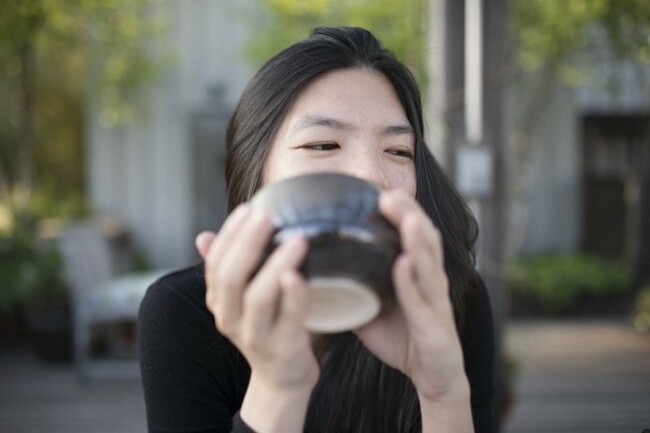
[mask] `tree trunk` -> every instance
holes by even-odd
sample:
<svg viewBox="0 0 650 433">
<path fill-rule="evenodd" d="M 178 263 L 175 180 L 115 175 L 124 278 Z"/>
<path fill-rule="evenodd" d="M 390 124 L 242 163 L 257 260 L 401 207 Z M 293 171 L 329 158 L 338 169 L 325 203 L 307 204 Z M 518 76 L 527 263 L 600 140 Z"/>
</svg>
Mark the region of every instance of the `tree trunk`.
<svg viewBox="0 0 650 433">
<path fill-rule="evenodd" d="M 30 209 L 34 178 L 33 168 L 34 160 L 34 71 L 34 51 L 31 42 L 26 40 L 20 47 L 19 54 L 23 69 L 17 78 L 15 92 L 16 100 L 15 115 L 18 138 L 17 180 L 14 186 L 15 209 L 17 228 L 22 229 L 29 227 L 32 221 Z"/>
</svg>

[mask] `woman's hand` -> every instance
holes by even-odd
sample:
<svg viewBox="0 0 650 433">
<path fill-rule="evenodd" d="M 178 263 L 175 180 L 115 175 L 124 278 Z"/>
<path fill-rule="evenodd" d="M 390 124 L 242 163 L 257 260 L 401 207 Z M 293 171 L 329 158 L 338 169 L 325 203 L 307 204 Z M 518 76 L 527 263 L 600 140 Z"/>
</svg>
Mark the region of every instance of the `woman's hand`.
<svg viewBox="0 0 650 433">
<path fill-rule="evenodd" d="M 393 270 L 393 278 L 398 304 L 383 313 L 376 319 L 355 332 L 369 350 L 390 366 L 401 371 L 411 379 L 422 401 L 439 402 L 454 398 L 468 391 L 467 380 L 464 371 L 462 350 L 455 324 L 449 293 L 449 285 L 444 266 L 442 239 L 440 234 L 424 211 L 412 197 L 400 191 L 383 192 L 380 198 L 380 210 L 399 229 L 403 252 L 396 260 Z"/>
<path fill-rule="evenodd" d="M 295 424 L 295 431 L 301 431 L 309 395 L 318 378 L 319 368 L 311 347 L 309 335 L 303 326 L 305 304 L 304 281 L 297 271 L 307 252 L 307 241 L 301 237 L 291 238 L 281 244 L 255 273 L 273 229 L 270 216 L 265 210 L 245 204 L 238 207 L 225 222 L 218 234 L 207 232 L 201 233 L 196 240 L 197 249 L 205 260 L 206 304 L 214 316 L 218 330 L 236 346 L 251 366 L 251 378 L 241 411 L 241 417 L 256 431 L 274 431 L 283 425 Z"/>
</svg>

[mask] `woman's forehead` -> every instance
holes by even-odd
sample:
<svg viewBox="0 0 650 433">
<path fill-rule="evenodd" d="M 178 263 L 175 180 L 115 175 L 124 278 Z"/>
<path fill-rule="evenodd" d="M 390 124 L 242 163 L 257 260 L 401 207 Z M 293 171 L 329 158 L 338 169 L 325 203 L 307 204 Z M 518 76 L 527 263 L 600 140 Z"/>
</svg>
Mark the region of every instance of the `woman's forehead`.
<svg viewBox="0 0 650 433">
<path fill-rule="evenodd" d="M 380 126 L 385 129 L 386 125 L 405 127 L 409 125 L 408 119 L 397 93 L 389 80 L 379 72 L 367 69 L 337 69 L 320 75 L 307 84 L 298 95 L 287 115 L 283 122 L 286 130 L 297 130 L 302 129 L 306 126 L 336 126 L 349 129 L 353 127 L 372 126 Z"/>
</svg>

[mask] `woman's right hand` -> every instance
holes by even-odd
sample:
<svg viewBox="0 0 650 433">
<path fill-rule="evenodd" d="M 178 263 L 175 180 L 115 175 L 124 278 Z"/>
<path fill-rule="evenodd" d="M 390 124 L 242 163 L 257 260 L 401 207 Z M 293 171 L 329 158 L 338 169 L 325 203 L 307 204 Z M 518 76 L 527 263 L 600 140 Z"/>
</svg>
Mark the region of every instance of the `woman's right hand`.
<svg viewBox="0 0 650 433">
<path fill-rule="evenodd" d="M 229 216 L 218 233 L 204 232 L 196 237 L 196 247 L 205 261 L 206 305 L 215 317 L 216 326 L 244 355 L 251 367 L 251 378 L 241 411 L 242 418 L 259 431 L 274 431 L 257 423 L 259 417 L 274 418 L 273 414 L 261 414 L 260 410 L 283 411 L 296 409 L 294 399 L 307 400 L 319 376 L 319 368 L 310 343 L 310 337 L 303 325 L 305 308 L 305 283 L 298 269 L 306 254 L 308 247 L 306 239 L 298 236 L 286 240 L 273 252 L 259 270 L 255 273 L 273 231 L 270 214 L 264 209 L 243 203 Z"/>
</svg>

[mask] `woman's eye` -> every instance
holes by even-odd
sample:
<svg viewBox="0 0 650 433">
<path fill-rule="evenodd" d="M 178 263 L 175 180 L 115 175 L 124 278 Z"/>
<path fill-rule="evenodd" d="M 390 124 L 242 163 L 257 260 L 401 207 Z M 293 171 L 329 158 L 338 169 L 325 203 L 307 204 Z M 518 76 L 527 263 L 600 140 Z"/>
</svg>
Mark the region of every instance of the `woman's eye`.
<svg viewBox="0 0 650 433">
<path fill-rule="evenodd" d="M 322 143 L 312 143 L 301 146 L 303 148 L 308 150 L 321 151 L 325 151 L 334 150 L 340 148 L 340 147 L 337 143 L 329 142 L 326 142 Z"/>
<path fill-rule="evenodd" d="M 386 152 L 392 155 L 404 158 L 412 159 L 414 158 L 413 153 L 411 150 L 399 149 L 387 149 Z"/>
</svg>

